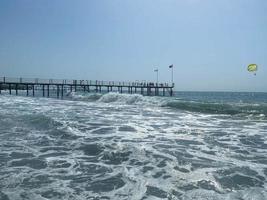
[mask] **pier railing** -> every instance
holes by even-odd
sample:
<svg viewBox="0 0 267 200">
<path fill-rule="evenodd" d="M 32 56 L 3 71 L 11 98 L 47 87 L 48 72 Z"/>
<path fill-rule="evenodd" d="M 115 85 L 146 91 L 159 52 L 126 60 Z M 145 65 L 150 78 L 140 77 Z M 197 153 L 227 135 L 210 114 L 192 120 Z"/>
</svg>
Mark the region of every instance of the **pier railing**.
<svg viewBox="0 0 267 200">
<path fill-rule="evenodd" d="M 50 79 L 30 78 L 22 78 L 4 77 L 0 77 L 0 83 L 11 83 L 30 84 L 55 84 L 74 85 L 89 85 L 108 86 L 123 86 L 128 87 L 126 86 L 145 87 L 173 87 L 173 85 L 169 85 L 168 83 L 158 83 L 143 81 L 142 82 L 138 81 L 133 82 L 115 81 L 110 81 L 90 80 L 80 80 L 60 79 Z"/>
</svg>

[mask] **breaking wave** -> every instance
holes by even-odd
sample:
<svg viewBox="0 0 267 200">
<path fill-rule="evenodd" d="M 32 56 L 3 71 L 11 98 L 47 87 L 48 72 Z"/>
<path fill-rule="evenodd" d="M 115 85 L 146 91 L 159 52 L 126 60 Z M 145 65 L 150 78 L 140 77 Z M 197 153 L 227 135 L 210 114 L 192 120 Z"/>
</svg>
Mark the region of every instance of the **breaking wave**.
<svg viewBox="0 0 267 200">
<path fill-rule="evenodd" d="M 117 102 L 129 104 L 135 104 L 139 102 L 143 102 L 144 101 L 144 97 L 142 95 L 136 94 L 130 94 L 132 95 L 126 94 L 113 93 L 109 93 L 104 95 L 97 101 L 108 103 L 115 102 Z"/>
<path fill-rule="evenodd" d="M 111 93 L 101 94 L 86 94 L 88 95 L 74 93 L 70 93 L 69 96 L 72 100 L 85 101 L 90 101 L 88 102 L 96 101 L 104 103 L 115 103 L 131 105 L 133 104 L 149 106 L 156 106 L 169 108 L 186 111 L 193 112 L 209 114 L 215 114 L 238 115 L 256 115 L 262 117 L 267 116 L 267 104 L 265 103 L 252 104 L 246 103 L 238 103 L 226 102 L 220 103 L 216 102 L 194 101 L 190 101 L 182 100 L 177 98 L 163 97 L 153 97 L 143 96 L 139 94 L 123 94 L 112 92 Z"/>
<path fill-rule="evenodd" d="M 96 101 L 101 98 L 102 94 L 96 93 L 91 93 L 85 94 L 83 93 L 79 94 L 81 93 L 72 92 L 68 92 L 66 96 L 69 98 L 73 100 L 80 101 Z"/>
<path fill-rule="evenodd" d="M 167 102 L 164 106 L 165 106 L 177 109 L 195 112 L 197 112 L 209 114 L 224 114 L 235 115 L 239 114 L 254 115 L 259 115 L 266 116 L 267 114 L 267 105 L 265 104 L 252 104 L 232 103 L 220 103 L 200 102 L 184 101 L 174 100 L 176 101 L 171 101 Z"/>
<path fill-rule="evenodd" d="M 157 97 L 150 97 L 144 96 L 140 94 L 123 94 L 116 92 L 112 92 L 104 94 L 95 93 L 87 94 L 81 94 L 73 92 L 70 92 L 68 96 L 73 100 L 83 101 L 87 101 L 91 102 L 96 101 L 104 103 L 116 103 L 132 105 L 133 104 L 141 104 L 150 105 L 148 104 L 158 105 L 160 106 L 165 98 Z"/>
</svg>

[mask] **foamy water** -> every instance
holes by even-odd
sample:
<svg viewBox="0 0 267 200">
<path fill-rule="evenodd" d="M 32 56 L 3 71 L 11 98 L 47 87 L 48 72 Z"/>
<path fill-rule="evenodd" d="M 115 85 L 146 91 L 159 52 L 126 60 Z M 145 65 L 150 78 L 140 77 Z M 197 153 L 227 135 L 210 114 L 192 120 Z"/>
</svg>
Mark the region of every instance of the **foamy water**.
<svg viewBox="0 0 267 200">
<path fill-rule="evenodd" d="M 173 199 L 267 199 L 267 135 L 266 102 L 218 102 L 209 102 L 190 99 L 151 97 L 113 93 L 102 95 L 97 94 L 89 95 L 70 93 L 67 100 L 1 95 L 0 101 L 0 199 L 76 199 Z"/>
</svg>

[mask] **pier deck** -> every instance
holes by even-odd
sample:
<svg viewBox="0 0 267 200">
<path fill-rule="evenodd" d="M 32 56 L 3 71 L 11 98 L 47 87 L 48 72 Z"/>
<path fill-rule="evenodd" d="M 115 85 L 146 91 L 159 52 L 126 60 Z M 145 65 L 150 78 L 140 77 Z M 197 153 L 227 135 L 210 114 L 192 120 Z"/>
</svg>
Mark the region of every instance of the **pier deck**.
<svg viewBox="0 0 267 200">
<path fill-rule="evenodd" d="M 10 95 L 14 89 L 17 96 L 20 90 L 26 91 L 26 95 L 29 96 L 30 94 L 35 97 L 35 91 L 42 91 L 42 96 L 46 97 L 50 96 L 51 91 L 55 91 L 57 98 L 63 98 L 67 91 L 71 91 L 98 92 L 116 92 L 134 94 L 140 94 L 150 96 L 173 96 L 173 92 L 174 84 L 169 85 L 168 83 L 139 82 L 124 82 L 106 81 L 78 80 L 56 79 L 45 79 L 33 78 L 35 79 L 27 78 L 20 78 L 0 77 L 0 95 L 2 92 L 2 90 L 8 90 Z"/>
</svg>

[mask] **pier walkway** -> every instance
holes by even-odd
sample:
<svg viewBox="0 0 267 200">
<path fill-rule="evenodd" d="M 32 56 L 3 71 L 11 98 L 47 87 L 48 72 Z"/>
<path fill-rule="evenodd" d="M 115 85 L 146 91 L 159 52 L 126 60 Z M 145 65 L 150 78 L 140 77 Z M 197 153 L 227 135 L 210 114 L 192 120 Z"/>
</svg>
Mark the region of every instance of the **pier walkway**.
<svg viewBox="0 0 267 200">
<path fill-rule="evenodd" d="M 57 98 L 63 98 L 65 94 L 69 91 L 74 91 L 95 92 L 99 93 L 104 92 L 116 92 L 134 94 L 140 94 L 150 96 L 172 96 L 173 92 L 174 84 L 169 85 L 168 83 L 139 82 L 122 82 L 90 80 L 75 80 L 57 79 L 21 78 L 0 77 L 0 95 L 2 92 L 2 90 L 8 90 L 11 95 L 15 90 L 15 94 L 18 95 L 20 91 L 26 91 L 26 95 L 29 96 L 30 95 L 35 96 L 35 91 L 42 91 L 42 97 L 49 97 L 51 92 L 51 91 L 56 93 Z"/>
</svg>

